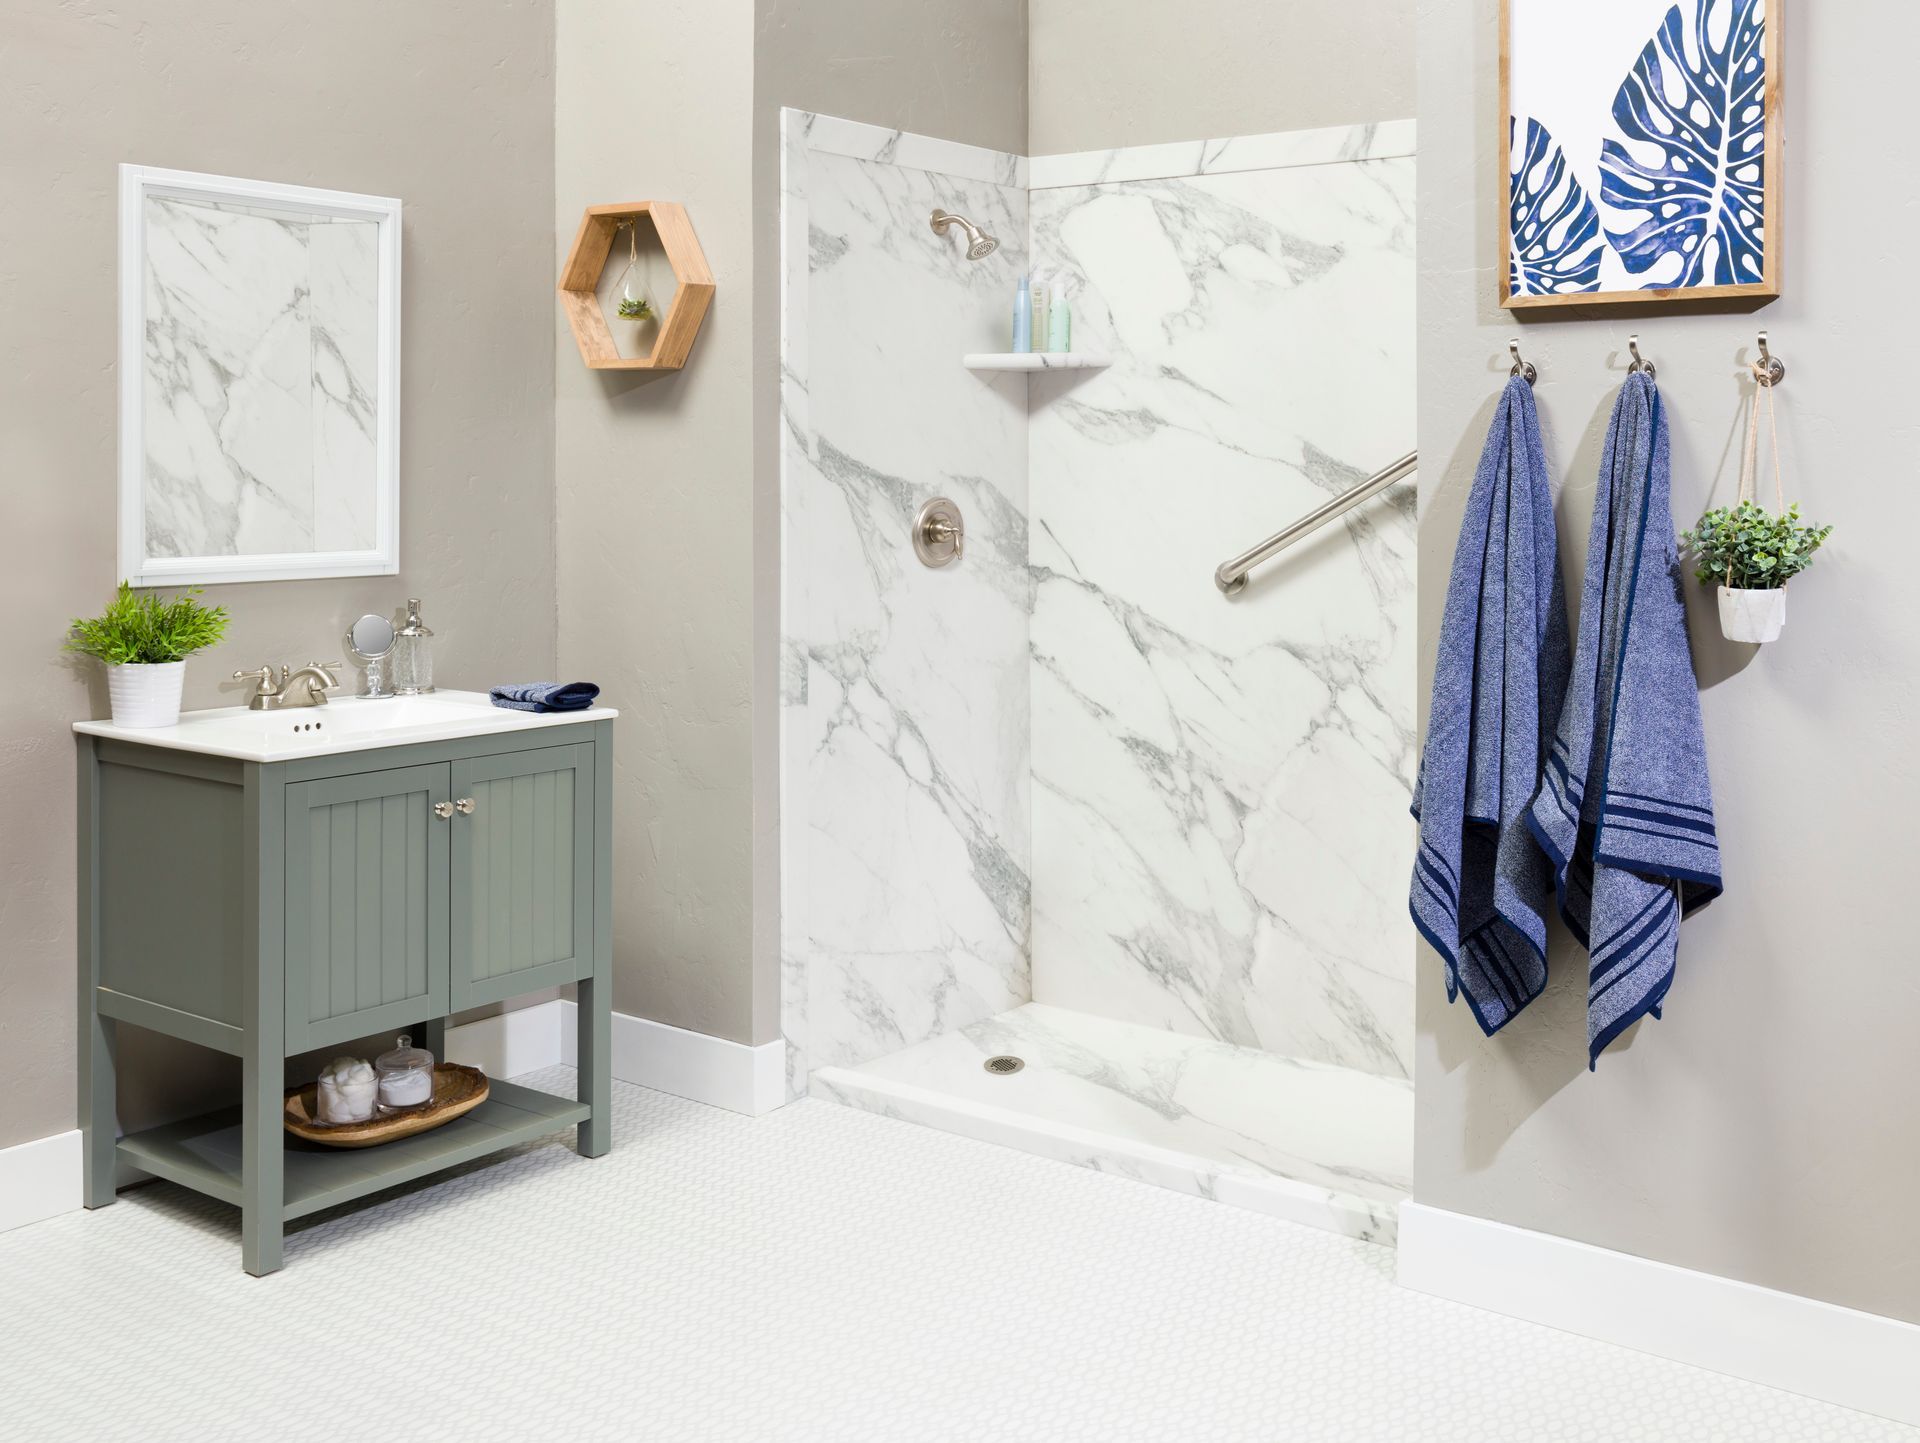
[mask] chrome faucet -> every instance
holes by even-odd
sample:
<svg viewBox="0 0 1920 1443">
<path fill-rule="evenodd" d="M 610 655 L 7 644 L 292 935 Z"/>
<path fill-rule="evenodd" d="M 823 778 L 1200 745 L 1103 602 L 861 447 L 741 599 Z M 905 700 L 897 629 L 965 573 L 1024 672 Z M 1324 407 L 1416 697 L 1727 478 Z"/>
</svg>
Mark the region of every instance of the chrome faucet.
<svg viewBox="0 0 1920 1443">
<path fill-rule="evenodd" d="M 276 684 L 275 670 L 271 665 L 250 671 L 235 671 L 234 679 L 254 678 L 257 686 L 246 702 L 249 710 L 264 711 L 321 706 L 327 703 L 326 691 L 340 686 L 333 670 L 342 666 L 341 662 L 324 663 L 312 662 L 294 671 L 282 664 Z"/>
</svg>

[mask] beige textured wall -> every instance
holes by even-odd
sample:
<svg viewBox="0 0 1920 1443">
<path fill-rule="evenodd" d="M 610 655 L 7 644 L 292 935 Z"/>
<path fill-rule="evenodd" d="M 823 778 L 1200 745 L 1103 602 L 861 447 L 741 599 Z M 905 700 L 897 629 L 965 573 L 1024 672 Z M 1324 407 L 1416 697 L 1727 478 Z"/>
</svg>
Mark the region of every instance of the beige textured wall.
<svg viewBox="0 0 1920 1443">
<path fill-rule="evenodd" d="M 307 6 L 216 0 L 185 4 L 0 1 L 0 313 L 10 365 L 0 393 L 0 471 L 9 562 L 0 571 L 9 682 L 0 700 L 0 1147 L 67 1129 L 74 1119 L 73 718 L 107 713 L 103 679 L 59 652 L 69 617 L 99 608 L 116 580 L 116 163 L 127 161 L 398 196 L 403 199 L 402 570 L 398 577 L 221 586 L 208 593 L 235 613 L 228 641 L 189 666 L 188 705 L 221 705 L 229 672 L 265 662 L 340 655 L 340 635 L 353 616 L 423 596 L 448 682 L 473 685 L 552 673 L 555 643 L 552 519 L 552 16 L 550 0 L 410 6 L 363 0 Z M 204 1055 L 147 1045 L 129 1028 L 129 1088 L 138 1103 L 166 1109 L 201 1074 Z"/>
<path fill-rule="evenodd" d="M 654 198 L 684 203 L 717 282 L 716 294 L 687 366 L 677 373 L 588 372 L 557 308 L 553 308 L 561 672 L 598 681 L 621 713 L 615 739 L 615 1008 L 738 1041 L 749 1041 L 751 608 L 754 596 L 749 349 L 752 339 L 751 6 L 687 0 L 638 5 L 559 0 L 554 224 L 561 248 L 570 244 L 585 205 Z"/>
<path fill-rule="evenodd" d="M 1403 118 L 1414 114 L 1413 0 L 1345 0 L 1282 4 L 1243 0 L 1031 0 L 1031 154 L 1037 155 Z"/>
<path fill-rule="evenodd" d="M 1858 137 L 1899 110 L 1902 86 L 1879 6 L 1794 6 L 1788 19 L 1785 297 L 1753 315 L 1675 311 L 1518 325 L 1494 301 L 1503 190 L 1497 171 L 1497 0 L 1425 6 L 1420 22 L 1421 620 L 1423 665 L 1429 668 L 1461 509 L 1514 333 L 1541 372 L 1537 393 L 1559 486 L 1562 557 L 1576 605 L 1602 435 L 1632 329 L 1656 364 L 1674 431 L 1674 515 L 1683 526 L 1735 487 L 1743 363 L 1762 324 L 1790 370 L 1779 396 L 1789 493 L 1837 528 L 1829 550 L 1793 591 L 1786 635 L 1756 654 L 1720 639 L 1709 592 L 1687 582 L 1727 893 L 1683 926 L 1678 976 L 1661 1021 L 1643 1021 L 1588 1074 L 1583 1057 L 1585 958 L 1563 935 L 1550 954 L 1551 990 L 1495 1040 L 1483 1040 L 1464 1008 L 1445 1004 L 1437 957 L 1420 948 L 1416 1195 L 1422 1202 L 1920 1322 L 1920 1251 L 1911 1244 L 1914 1198 L 1920 1194 L 1920 1091 L 1913 1086 L 1913 1040 L 1920 1035 L 1920 965 L 1910 906 L 1920 788 L 1913 759 L 1920 638 L 1906 611 L 1920 498 L 1914 486 L 1911 350 L 1920 321 L 1920 293 L 1904 281 L 1914 245 L 1893 211 L 1860 203 L 1884 184 L 1886 157 Z"/>
</svg>

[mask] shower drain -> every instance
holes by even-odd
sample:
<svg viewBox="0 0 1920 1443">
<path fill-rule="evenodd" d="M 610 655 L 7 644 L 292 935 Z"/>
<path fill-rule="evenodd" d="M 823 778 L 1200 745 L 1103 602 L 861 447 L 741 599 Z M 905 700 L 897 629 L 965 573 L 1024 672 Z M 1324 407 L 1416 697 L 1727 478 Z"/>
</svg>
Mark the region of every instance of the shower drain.
<svg viewBox="0 0 1920 1443">
<path fill-rule="evenodd" d="M 1004 1076 L 1016 1073 L 1023 1069 L 1025 1065 L 1023 1058 L 1011 1055 L 997 1055 L 984 1060 L 984 1069 L 990 1073 Z"/>
</svg>

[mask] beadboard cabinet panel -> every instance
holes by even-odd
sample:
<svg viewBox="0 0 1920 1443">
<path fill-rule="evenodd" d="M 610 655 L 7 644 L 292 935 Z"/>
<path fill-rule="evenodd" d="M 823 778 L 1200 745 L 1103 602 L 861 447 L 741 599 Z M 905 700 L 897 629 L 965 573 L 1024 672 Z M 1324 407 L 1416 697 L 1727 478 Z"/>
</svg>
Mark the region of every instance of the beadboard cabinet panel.
<svg viewBox="0 0 1920 1443">
<path fill-rule="evenodd" d="M 537 987 L 572 982 L 592 966 L 593 747 L 577 745 L 457 761 L 452 764 L 454 804 L 463 809 L 453 829 L 452 1007 L 456 1010 L 506 998 Z"/>
<path fill-rule="evenodd" d="M 433 808 L 450 802 L 449 766 L 438 763 L 293 784 L 286 789 L 287 1027 L 292 1048 L 314 1048 L 393 1028 L 449 1010 L 448 885 L 449 825 Z"/>
</svg>

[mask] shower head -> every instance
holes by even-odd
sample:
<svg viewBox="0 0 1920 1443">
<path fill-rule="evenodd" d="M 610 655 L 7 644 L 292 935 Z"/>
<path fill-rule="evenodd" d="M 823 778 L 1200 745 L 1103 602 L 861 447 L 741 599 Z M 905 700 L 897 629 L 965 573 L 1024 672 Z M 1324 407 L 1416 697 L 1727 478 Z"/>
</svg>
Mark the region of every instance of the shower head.
<svg viewBox="0 0 1920 1443">
<path fill-rule="evenodd" d="M 957 225 L 963 230 L 967 241 L 965 255 L 970 260 L 981 260 L 998 248 L 998 241 L 967 218 L 937 208 L 932 211 L 930 221 L 931 228 L 937 233 L 944 233 L 951 227 Z"/>
</svg>

